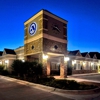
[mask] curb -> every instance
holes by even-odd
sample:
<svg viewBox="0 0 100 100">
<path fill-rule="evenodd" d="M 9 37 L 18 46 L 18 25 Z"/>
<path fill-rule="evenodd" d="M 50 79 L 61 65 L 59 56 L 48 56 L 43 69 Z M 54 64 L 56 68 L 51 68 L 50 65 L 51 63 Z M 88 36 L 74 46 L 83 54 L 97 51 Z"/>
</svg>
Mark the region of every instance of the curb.
<svg viewBox="0 0 100 100">
<path fill-rule="evenodd" d="M 87 90 L 65 90 L 52 87 L 39 84 L 28 82 L 26 81 L 13 78 L 12 78 L 5 76 L 0 75 L 0 78 L 6 79 L 10 81 L 13 81 L 20 84 L 28 86 L 34 86 L 35 88 L 44 89 L 50 92 L 57 92 L 70 94 L 81 95 L 88 95 L 98 93 L 100 93 L 100 88 L 98 88 Z"/>
</svg>

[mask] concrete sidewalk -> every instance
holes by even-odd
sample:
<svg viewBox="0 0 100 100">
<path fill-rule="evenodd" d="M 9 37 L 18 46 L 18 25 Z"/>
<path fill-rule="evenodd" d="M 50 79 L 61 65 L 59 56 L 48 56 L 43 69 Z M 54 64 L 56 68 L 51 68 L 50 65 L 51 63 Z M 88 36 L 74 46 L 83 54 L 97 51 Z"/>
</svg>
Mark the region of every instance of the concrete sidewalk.
<svg viewBox="0 0 100 100">
<path fill-rule="evenodd" d="M 60 76 L 54 76 L 54 78 L 59 79 L 65 79 L 70 80 L 74 80 L 78 82 L 83 82 L 84 81 L 89 82 L 100 83 L 100 81 L 87 79 L 83 79 L 82 76 L 87 76 L 96 75 L 100 75 L 100 73 L 90 73 L 86 74 L 75 74 L 68 76 L 66 77 L 68 78 L 60 78 Z"/>
<path fill-rule="evenodd" d="M 78 82 L 86 81 L 86 82 L 94 82 L 94 83 L 100 83 L 100 80 L 98 79 L 98 80 L 96 80 L 94 79 L 97 76 L 100 77 L 100 73 L 88 73 L 88 74 L 74 74 L 75 75 L 67 76 L 67 78 L 66 79 L 68 79 L 68 80 L 76 80 Z M 94 77 L 94 78 L 91 79 L 90 77 Z M 86 77 L 88 77 L 86 78 Z M 95 76 L 95 77 L 94 76 Z"/>
<path fill-rule="evenodd" d="M 74 74 L 67 77 L 74 77 L 81 76 L 85 76 L 96 75 L 100 75 L 100 73 L 87 73 L 83 74 Z"/>
</svg>

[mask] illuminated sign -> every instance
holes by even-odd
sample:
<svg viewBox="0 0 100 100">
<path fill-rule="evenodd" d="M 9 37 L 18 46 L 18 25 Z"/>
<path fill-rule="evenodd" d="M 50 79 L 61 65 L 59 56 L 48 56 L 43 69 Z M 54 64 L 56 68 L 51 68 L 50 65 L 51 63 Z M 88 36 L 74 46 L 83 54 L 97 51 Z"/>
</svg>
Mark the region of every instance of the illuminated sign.
<svg viewBox="0 0 100 100">
<path fill-rule="evenodd" d="M 32 37 L 36 32 L 37 30 L 37 26 L 36 22 L 33 22 L 29 27 L 29 33 Z"/>
</svg>

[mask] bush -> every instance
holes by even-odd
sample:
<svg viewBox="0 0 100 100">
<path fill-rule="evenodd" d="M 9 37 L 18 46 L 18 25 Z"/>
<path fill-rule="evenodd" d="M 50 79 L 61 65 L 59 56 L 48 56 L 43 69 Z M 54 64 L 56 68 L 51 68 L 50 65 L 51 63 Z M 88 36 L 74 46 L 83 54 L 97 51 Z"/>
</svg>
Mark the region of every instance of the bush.
<svg viewBox="0 0 100 100">
<path fill-rule="evenodd" d="M 4 65 L 0 65 L 0 72 L 2 72 L 3 71 L 5 66 Z"/>
<path fill-rule="evenodd" d="M 20 60 L 14 60 L 14 61 L 11 66 L 13 71 L 14 72 L 18 75 L 20 75 L 22 72 L 22 68 L 23 64 L 22 66 L 23 62 Z"/>
<path fill-rule="evenodd" d="M 24 79 L 25 79 L 36 82 L 42 75 L 42 64 L 39 63 L 34 61 L 35 62 L 29 62 L 27 61 L 23 62 L 20 60 L 15 60 L 12 65 L 12 70 L 13 68 L 12 74 L 16 75 L 17 74 L 20 78 L 24 77 Z"/>
<path fill-rule="evenodd" d="M 48 86 L 49 86 L 62 89 L 73 90 L 84 90 L 93 89 L 97 87 L 98 86 L 84 84 L 82 82 L 81 84 L 73 80 L 68 80 L 60 79 L 56 79 L 42 78 L 44 79 L 40 79 L 38 83 Z"/>
<path fill-rule="evenodd" d="M 9 75 L 9 72 L 7 70 L 3 70 L 1 74 L 7 76 L 5 75 Z"/>
<path fill-rule="evenodd" d="M 42 84 L 46 84 L 44 83 L 52 81 L 56 78 L 52 77 L 48 77 L 50 78 L 40 78 L 38 81 L 38 83 Z"/>
</svg>

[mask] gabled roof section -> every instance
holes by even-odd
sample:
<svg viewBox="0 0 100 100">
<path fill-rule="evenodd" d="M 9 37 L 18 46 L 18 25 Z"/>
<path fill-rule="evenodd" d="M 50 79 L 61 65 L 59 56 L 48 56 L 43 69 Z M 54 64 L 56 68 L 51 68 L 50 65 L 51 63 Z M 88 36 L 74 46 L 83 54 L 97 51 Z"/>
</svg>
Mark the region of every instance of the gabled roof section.
<svg viewBox="0 0 100 100">
<path fill-rule="evenodd" d="M 0 51 L 0 56 L 2 56 L 3 52 L 4 51 Z"/>
<path fill-rule="evenodd" d="M 90 58 L 90 56 L 88 52 L 84 52 L 80 54 L 84 57 Z"/>
<path fill-rule="evenodd" d="M 4 50 L 6 54 L 9 54 L 16 55 L 15 51 L 13 49 L 9 49 L 5 48 Z"/>
<path fill-rule="evenodd" d="M 96 59 L 97 59 L 96 53 L 98 52 L 89 52 L 90 57 Z"/>
<path fill-rule="evenodd" d="M 97 59 L 96 55 L 95 53 L 93 58 L 96 59 Z"/>
<path fill-rule="evenodd" d="M 98 52 L 89 52 L 95 54 L 96 54 L 97 59 L 100 59 L 100 53 Z"/>
<path fill-rule="evenodd" d="M 74 50 L 76 51 L 69 51 L 69 54 L 67 55 L 72 56 L 82 56 L 79 50 Z"/>
</svg>

